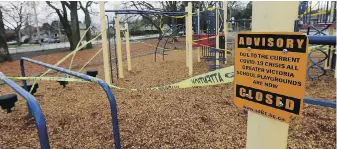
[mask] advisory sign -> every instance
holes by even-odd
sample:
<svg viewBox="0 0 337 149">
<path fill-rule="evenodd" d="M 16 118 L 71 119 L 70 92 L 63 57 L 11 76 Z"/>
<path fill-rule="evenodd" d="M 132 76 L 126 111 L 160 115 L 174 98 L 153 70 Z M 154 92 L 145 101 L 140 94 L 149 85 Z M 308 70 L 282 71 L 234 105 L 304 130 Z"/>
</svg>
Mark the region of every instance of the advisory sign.
<svg viewBox="0 0 337 149">
<path fill-rule="evenodd" d="M 234 94 L 234 102 L 237 107 L 269 117 L 287 123 L 292 119 L 298 119 L 302 117 L 303 101 L 305 88 L 306 72 L 308 45 L 308 38 L 301 33 L 289 32 L 243 32 L 238 34 L 236 38 L 235 61 Z"/>
</svg>

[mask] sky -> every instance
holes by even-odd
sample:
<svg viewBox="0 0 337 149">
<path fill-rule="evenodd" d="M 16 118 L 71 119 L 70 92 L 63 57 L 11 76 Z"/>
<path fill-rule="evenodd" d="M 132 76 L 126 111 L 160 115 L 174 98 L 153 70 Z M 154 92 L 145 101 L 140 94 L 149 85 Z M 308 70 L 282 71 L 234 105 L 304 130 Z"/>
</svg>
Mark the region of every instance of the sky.
<svg viewBox="0 0 337 149">
<path fill-rule="evenodd" d="M 36 6 L 38 17 L 39 26 L 42 26 L 42 24 L 47 22 L 50 23 L 53 21 L 58 20 L 60 19 L 58 17 L 54 10 L 47 5 L 45 1 L 38 1 L 37 3 L 36 1 Z M 108 10 L 108 9 L 113 10 L 114 8 L 114 4 L 118 4 L 120 9 L 122 9 L 123 5 L 122 6 L 122 1 L 109 1 L 105 3 L 105 9 Z M 100 24 L 99 17 L 99 13 L 96 14 L 98 15 L 95 16 L 91 15 L 91 17 L 93 24 L 94 25 L 99 28 Z M 84 22 L 84 13 L 81 11 L 83 10 L 78 10 L 78 15 L 79 21 Z M 99 4 L 92 4 L 92 10 L 96 12 L 100 12 L 99 11 Z M 58 1 L 52 1 L 52 2 L 55 6 L 59 5 L 58 8 L 60 8 L 60 2 Z M 35 25 L 33 13 L 31 15 L 30 21 L 31 19 L 31 24 L 33 24 Z M 0 5 L 3 6 L 7 5 L 8 2 L 0 2 Z M 113 14 L 114 13 L 107 13 L 105 14 L 109 16 L 109 18 L 112 18 Z M 317 1 L 312 4 L 313 5 L 318 2 Z M 83 3 L 86 3 L 84 0 Z M 30 8 L 32 7 L 26 6 Z M 133 8 L 129 8 L 127 9 L 131 9 Z M 70 15 L 68 18 L 70 19 Z"/>
<path fill-rule="evenodd" d="M 42 26 L 42 24 L 48 22 L 49 24 L 54 21 L 57 20 L 58 22 L 59 18 L 53 9 L 48 6 L 45 1 L 37 1 L 36 4 L 36 9 L 38 18 L 38 22 L 39 26 Z M 94 12 L 98 12 L 96 16 L 94 15 L 91 16 L 92 21 L 94 24 L 98 24 L 98 28 L 99 26 L 99 4 L 92 4 L 92 9 Z M 105 9 L 112 9 L 114 8 L 114 4 L 119 4 L 120 6 L 121 2 L 119 1 L 110 1 L 105 3 Z M 27 5 L 26 7 L 29 8 L 31 13 L 29 19 L 31 24 L 32 24 L 35 26 L 34 14 L 32 6 Z M 84 22 L 84 18 L 85 16 L 82 10 L 78 10 L 78 15 L 79 21 Z M 62 8 L 59 6 L 61 6 L 59 1 L 52 1 L 52 4 L 58 8 Z M 1 6 L 6 6 L 10 2 L 6 2 L 2 1 L 0 3 Z M 68 9 L 68 18 L 70 22 L 70 12 Z M 81 3 L 83 4 L 87 3 L 85 1 Z M 5 15 L 7 14 L 3 13 L 4 17 L 6 17 Z M 109 16 L 112 16 L 112 13 L 110 13 Z M 12 19 L 8 19 L 9 21 Z"/>
</svg>

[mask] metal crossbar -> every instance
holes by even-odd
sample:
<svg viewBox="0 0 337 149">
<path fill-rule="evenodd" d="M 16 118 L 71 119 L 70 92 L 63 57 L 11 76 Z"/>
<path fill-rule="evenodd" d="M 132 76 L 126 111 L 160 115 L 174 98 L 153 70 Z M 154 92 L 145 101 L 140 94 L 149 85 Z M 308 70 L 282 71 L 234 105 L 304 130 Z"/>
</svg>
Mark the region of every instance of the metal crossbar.
<svg viewBox="0 0 337 149">
<path fill-rule="evenodd" d="M 35 98 L 35 97 L 18 85 L 13 81 L 9 79 L 1 72 L 0 73 L 0 80 L 2 80 L 7 84 L 15 91 L 26 100 L 28 107 L 29 111 L 31 111 L 33 118 L 34 116 L 35 123 L 37 130 L 41 149 L 50 149 L 49 139 L 48 137 L 47 128 L 44 115 L 39 104 Z"/>
<path fill-rule="evenodd" d="M 319 99 L 315 99 L 306 97 L 304 99 L 304 103 L 310 104 L 313 105 L 317 105 L 325 107 L 336 108 L 336 102 Z"/>
<path fill-rule="evenodd" d="M 336 36 L 307 36 L 309 40 L 309 44 L 314 44 L 329 45 L 336 45 Z"/>
<path fill-rule="evenodd" d="M 182 16 L 187 14 L 187 12 L 173 12 L 157 11 L 141 10 L 130 10 L 124 9 L 126 10 L 105 10 L 105 12 L 113 12 L 117 14 L 146 14 L 159 15 L 163 15 L 178 16 Z"/>
<path fill-rule="evenodd" d="M 112 123 L 114 139 L 115 149 L 120 149 L 121 147 L 120 142 L 120 138 L 118 122 L 117 113 L 117 106 L 114 95 L 111 91 L 111 90 L 108 84 L 102 80 L 97 78 L 93 77 L 66 69 L 48 64 L 42 62 L 27 58 L 23 57 L 21 57 L 20 62 L 20 68 L 22 76 L 23 77 L 25 77 L 24 62 L 25 61 L 27 61 L 44 67 L 58 71 L 66 74 L 80 78 L 87 81 L 93 82 L 98 84 L 102 87 L 106 94 L 109 100 L 111 113 L 112 119 Z M 27 84 L 26 80 L 23 80 L 24 87 L 27 89 Z"/>
</svg>

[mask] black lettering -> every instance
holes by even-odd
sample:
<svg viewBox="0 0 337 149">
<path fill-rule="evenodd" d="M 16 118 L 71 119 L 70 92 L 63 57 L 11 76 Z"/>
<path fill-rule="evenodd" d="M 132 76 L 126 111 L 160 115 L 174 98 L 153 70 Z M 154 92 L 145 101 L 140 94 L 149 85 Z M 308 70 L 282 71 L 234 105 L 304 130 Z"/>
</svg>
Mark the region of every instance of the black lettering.
<svg viewBox="0 0 337 149">
<path fill-rule="evenodd" d="M 256 89 L 241 85 L 237 84 L 235 88 L 236 92 L 236 97 L 252 102 L 258 103 L 264 105 L 277 109 L 298 115 L 301 107 L 301 99 L 299 99 L 292 97 L 287 96 L 278 94 L 271 92 L 258 89 Z M 243 95 L 245 93 L 249 95 L 243 96 Z M 261 96 L 262 93 L 262 101 L 259 100 L 261 100 L 260 96 Z M 256 96 L 257 97 L 259 98 L 257 100 Z"/>
<path fill-rule="evenodd" d="M 238 34 L 237 36 L 240 40 L 244 40 L 243 44 L 237 44 L 235 45 L 239 48 L 246 48 L 250 47 L 253 49 L 266 50 L 279 51 L 283 51 L 283 49 L 287 49 L 290 52 L 294 52 L 305 53 L 307 48 L 307 37 L 304 35 L 291 35 L 271 34 Z M 252 41 L 250 40 L 255 38 L 259 38 L 262 40 L 268 40 L 266 41 L 262 41 L 262 43 L 263 43 L 267 42 L 269 44 L 260 44 L 261 41 L 255 42 L 258 40 L 254 40 Z M 286 43 L 290 40 L 294 41 L 291 44 L 294 46 L 288 46 L 290 45 Z M 248 40 L 248 45 L 247 43 Z"/>
</svg>

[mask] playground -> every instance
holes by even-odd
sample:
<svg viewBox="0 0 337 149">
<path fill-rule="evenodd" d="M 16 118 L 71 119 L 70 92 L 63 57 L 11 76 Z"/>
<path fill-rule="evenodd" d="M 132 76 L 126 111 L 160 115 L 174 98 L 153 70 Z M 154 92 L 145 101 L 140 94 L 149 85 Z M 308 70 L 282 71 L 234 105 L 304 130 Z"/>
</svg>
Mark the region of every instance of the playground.
<svg viewBox="0 0 337 149">
<path fill-rule="evenodd" d="M 234 52 L 224 52 L 220 54 L 219 49 L 224 48 L 233 51 L 235 47 L 224 38 L 219 39 L 213 38 L 216 43 L 227 43 L 226 46 L 210 45 L 213 32 L 199 37 L 194 36 L 193 40 L 202 42 L 192 44 L 187 37 L 192 37 L 192 28 L 182 36 L 176 37 L 174 42 L 169 42 L 171 35 L 166 39 L 163 35 L 164 46 L 159 43 L 161 39 L 147 39 L 129 43 L 129 48 L 125 45 L 129 42 L 120 42 L 119 47 L 104 41 L 102 45 L 90 50 L 79 50 L 74 57 L 65 59 L 58 67 L 64 68 L 49 73 L 41 78 L 54 77 L 68 78 L 68 84 L 64 87 L 54 80 L 39 80 L 37 90 L 33 95 L 40 106 L 47 126 L 50 148 L 116 148 L 116 130 L 114 118 L 118 119 L 120 148 L 217 148 L 240 149 L 246 147 L 246 140 L 248 115 L 247 111 L 237 108 L 233 102 L 234 94 L 234 81 L 215 85 L 195 86 L 183 88 L 163 89 L 147 89 L 170 85 L 190 78 L 210 72 L 224 69 L 234 65 Z M 324 69 L 324 76 L 321 68 L 326 66 L 324 60 L 317 69 L 310 69 L 311 77 L 306 77 L 304 97 L 312 99 L 319 99 L 318 103 L 304 101 L 303 118 L 298 122 L 289 124 L 289 130 L 287 140 L 287 149 L 330 148 L 336 148 L 336 109 L 329 105 L 336 102 L 336 85 L 335 72 L 331 69 Z M 10 113 L 0 109 L 0 148 L 42 148 L 40 132 L 36 129 L 36 118 L 30 117 L 28 113 L 27 100 L 18 95 L 18 100 Z M 65 52 L 31 57 L 0 64 L 0 71 L 22 87 L 25 83 L 20 80 L 15 80 L 14 76 L 27 76 L 33 77 L 39 76 L 52 67 L 44 64 L 53 65 L 74 51 Z M 114 69 L 108 69 L 112 76 L 111 90 L 118 109 L 118 117 L 114 117 L 111 101 L 107 100 L 107 92 L 102 84 L 106 80 L 106 62 L 114 66 Z M 8 94 L 17 94 L 10 86 L 3 82 L 0 86 L 0 96 Z M 92 82 L 73 81 L 61 72 L 65 72 L 70 76 L 79 76 L 81 79 Z M 86 71 L 97 71 L 97 80 L 92 77 L 87 78 Z M 103 54 L 104 47 L 109 47 L 111 59 Z M 131 57 L 133 69 L 129 70 L 128 61 Z M 320 57 L 325 56 L 316 51 L 312 56 Z M 24 69 L 24 75 L 20 66 L 25 60 Z M 27 79 L 29 85 L 35 81 Z M 187 54 L 194 55 L 189 60 Z M 189 73 L 192 64 L 193 74 Z M 117 53 L 118 47 L 123 52 Z M 124 77 L 120 78 L 121 69 Z M 308 61 L 308 67 L 313 64 Z M 36 63 L 35 61 L 42 62 L 43 64 Z M 120 89 L 116 87 L 122 87 L 127 89 Z M 116 36 L 116 40 L 121 37 Z M 160 50 L 160 46 L 165 47 Z M 186 44 L 190 44 L 191 48 Z"/>
<path fill-rule="evenodd" d="M 233 83 L 218 86 L 160 91 L 141 91 L 137 92 L 113 90 L 116 99 L 123 99 L 117 100 L 121 137 L 123 148 L 218 148 L 244 148 L 245 144 L 246 123 L 247 119 L 243 111 L 236 108 L 232 101 Z M 113 147 L 111 121 L 109 110 L 109 105 L 102 90 L 92 83 L 70 83 L 65 89 L 56 82 L 44 82 L 39 82 L 39 88 L 35 96 L 39 102 L 44 112 L 51 142 L 52 148 L 70 148 L 74 146 L 78 148 L 90 148 Z M 298 124 L 290 127 L 289 142 L 289 148 L 334 148 L 336 132 L 335 109 L 305 104 L 304 119 Z M 116 85 L 130 88 L 136 86 L 140 88 L 147 87 L 152 87 L 154 82 L 159 86 L 180 81 L 187 77 L 185 66 L 180 64 L 184 62 L 184 52 L 178 51 L 172 51 L 165 61 L 153 62 L 153 54 L 133 58 L 134 70 L 125 73 L 126 79 L 117 82 Z M 15 148 L 19 147 L 38 148 L 38 136 L 32 120 L 27 121 L 27 108 L 24 100 L 19 99 L 14 112 L 7 115 L 5 111 L 1 111 L 1 126 L 2 144 L 4 148 Z M 318 82 L 309 80 L 307 81 L 305 96 L 335 101 L 336 95 L 332 94 L 336 89 L 332 74 L 328 74 Z M 207 72 L 207 64 L 195 62 L 195 70 L 196 74 Z M 54 54 L 42 59 L 47 56 L 34 58 L 49 63 L 54 63 L 53 59 L 58 59 L 59 54 Z M 92 55 L 96 51 L 80 51 L 78 59 L 87 58 L 85 54 Z M 8 86 L 1 86 L 1 94 L 14 93 Z M 102 64 L 94 66 L 89 66 L 85 70 L 97 70 L 103 72 Z M 44 71 L 40 69 L 32 70 L 27 64 L 28 75 Z M 4 71 L 13 69 L 6 64 L 0 66 Z M 103 74 L 99 73 L 97 78 L 103 78 Z M 14 66 L 19 66 L 18 62 L 12 62 Z M 81 64 L 81 61 L 74 64 Z"/>
</svg>

